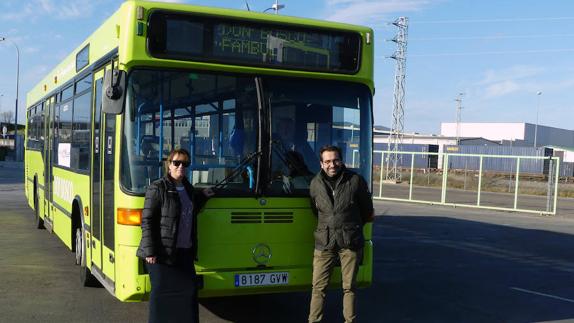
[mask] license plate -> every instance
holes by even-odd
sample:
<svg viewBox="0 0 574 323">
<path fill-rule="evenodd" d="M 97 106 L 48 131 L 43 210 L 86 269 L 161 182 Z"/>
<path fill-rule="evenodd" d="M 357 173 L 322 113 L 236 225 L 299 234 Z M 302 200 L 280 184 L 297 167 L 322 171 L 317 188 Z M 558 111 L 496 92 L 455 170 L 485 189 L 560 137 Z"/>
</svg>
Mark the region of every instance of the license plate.
<svg viewBox="0 0 574 323">
<path fill-rule="evenodd" d="M 238 274 L 235 275 L 235 287 L 261 286 L 287 285 L 289 281 L 289 272 L 266 272 L 264 273 Z"/>
</svg>

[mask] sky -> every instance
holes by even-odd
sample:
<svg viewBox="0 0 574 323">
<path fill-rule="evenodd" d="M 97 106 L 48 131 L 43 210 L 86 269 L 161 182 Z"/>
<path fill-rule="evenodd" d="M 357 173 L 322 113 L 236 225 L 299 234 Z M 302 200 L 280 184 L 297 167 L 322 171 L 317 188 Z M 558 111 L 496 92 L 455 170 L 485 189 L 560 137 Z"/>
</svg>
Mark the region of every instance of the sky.
<svg viewBox="0 0 574 323">
<path fill-rule="evenodd" d="M 440 134 L 440 122 L 456 122 L 457 97 L 462 93 L 461 122 L 537 122 L 542 125 L 574 130 L 574 1 L 568 0 L 307 0 L 283 0 L 278 3 L 286 5 L 278 14 L 366 25 L 374 29 L 375 51 L 375 81 L 374 112 L 375 124 L 390 127 L 392 123 L 393 96 L 396 61 L 390 58 L 396 49 L 395 43 L 388 41 L 396 35 L 397 29 L 391 23 L 401 16 L 409 18 L 407 44 L 404 115 L 404 129 L 408 132 Z M 117 0 L 2 0 L 0 4 L 0 36 L 10 40 L 18 46 L 20 53 L 19 123 L 24 123 L 26 93 L 88 36 L 124 2 Z M 11 42 L 1 41 L 0 46 L 0 111 L 15 110 L 17 51 Z M 246 1 L 252 11 L 265 11 L 275 0 L 169 0 L 175 2 L 246 10 Z"/>
</svg>

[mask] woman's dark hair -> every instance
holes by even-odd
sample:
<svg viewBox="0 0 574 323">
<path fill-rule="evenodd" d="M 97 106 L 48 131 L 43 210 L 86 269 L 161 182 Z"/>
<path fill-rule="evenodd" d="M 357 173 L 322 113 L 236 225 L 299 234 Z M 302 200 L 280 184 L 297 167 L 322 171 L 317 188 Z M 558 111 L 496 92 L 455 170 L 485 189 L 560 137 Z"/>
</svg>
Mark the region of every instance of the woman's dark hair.
<svg viewBox="0 0 574 323">
<path fill-rule="evenodd" d="M 341 150 L 338 146 L 328 145 L 324 145 L 320 150 L 320 155 L 319 155 L 321 163 L 323 161 L 322 158 L 322 153 L 326 151 L 337 152 L 340 160 L 342 158 L 342 154 Z"/>
<path fill-rule="evenodd" d="M 177 155 L 181 155 L 186 156 L 186 161 L 190 162 L 191 161 L 190 154 L 187 150 L 183 149 L 179 148 L 181 149 L 175 149 L 170 152 L 165 163 L 165 168 L 166 174 L 169 174 L 169 165 L 172 161 L 174 156 Z"/>
</svg>

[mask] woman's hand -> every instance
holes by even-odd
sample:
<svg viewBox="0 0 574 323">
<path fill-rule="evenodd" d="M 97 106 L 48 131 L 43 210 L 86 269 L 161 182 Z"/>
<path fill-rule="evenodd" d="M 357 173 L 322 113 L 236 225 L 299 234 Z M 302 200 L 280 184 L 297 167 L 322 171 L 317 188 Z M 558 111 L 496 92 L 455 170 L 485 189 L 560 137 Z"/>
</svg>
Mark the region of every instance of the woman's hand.
<svg viewBox="0 0 574 323">
<path fill-rule="evenodd" d="M 146 257 L 145 259 L 146 263 L 151 264 L 155 264 L 157 259 L 156 258 L 155 256 L 149 256 L 151 257 Z"/>
<path fill-rule="evenodd" d="M 211 197 L 216 194 L 215 193 L 211 188 L 206 188 L 202 191 L 204 195 L 204 196 L 209 198 L 210 197 Z"/>
</svg>

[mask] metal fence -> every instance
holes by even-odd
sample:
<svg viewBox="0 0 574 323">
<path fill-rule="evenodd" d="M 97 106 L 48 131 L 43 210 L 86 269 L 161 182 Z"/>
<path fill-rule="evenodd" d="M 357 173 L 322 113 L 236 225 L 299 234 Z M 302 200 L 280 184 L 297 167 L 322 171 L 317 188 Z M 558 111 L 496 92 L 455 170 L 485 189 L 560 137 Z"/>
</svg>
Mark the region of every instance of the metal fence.
<svg viewBox="0 0 574 323">
<path fill-rule="evenodd" d="M 497 155 L 420 152 L 396 152 L 375 150 L 373 156 L 374 171 L 373 180 L 373 195 L 375 199 L 404 201 L 466 207 L 525 212 L 552 215 L 556 214 L 560 168 L 560 157 Z M 400 153 L 402 181 L 398 183 L 386 181 L 386 167 L 390 154 Z"/>
<path fill-rule="evenodd" d="M 399 146 L 399 151 L 404 152 L 436 152 L 443 151 L 447 153 L 455 153 L 469 155 L 483 155 L 526 156 L 530 157 L 537 156 L 542 157 L 555 156 L 561 158 L 560 165 L 560 176 L 566 176 L 570 177 L 574 176 L 574 163 L 563 160 L 564 154 L 560 149 L 544 147 L 536 147 L 492 145 L 488 146 L 482 145 L 446 145 L 442 146 L 430 144 L 403 144 Z M 441 163 L 441 157 L 426 154 L 415 156 L 415 167 L 420 168 L 424 167 L 437 168 L 437 163 Z M 494 171 L 496 170 L 505 171 L 514 166 L 515 161 L 511 159 L 491 159 L 486 161 L 484 167 Z M 524 172 L 543 174 L 544 169 L 542 161 L 533 160 L 528 162 L 524 161 L 520 164 Z M 375 150 L 387 151 L 387 144 L 376 143 L 374 145 Z M 407 161 L 397 160 L 400 166 L 408 168 L 410 165 Z M 380 167 L 380 160 L 374 159 L 373 164 Z M 464 164 L 459 164 L 455 167 L 464 168 Z M 451 160 L 452 163 L 457 163 L 457 160 Z"/>
</svg>

